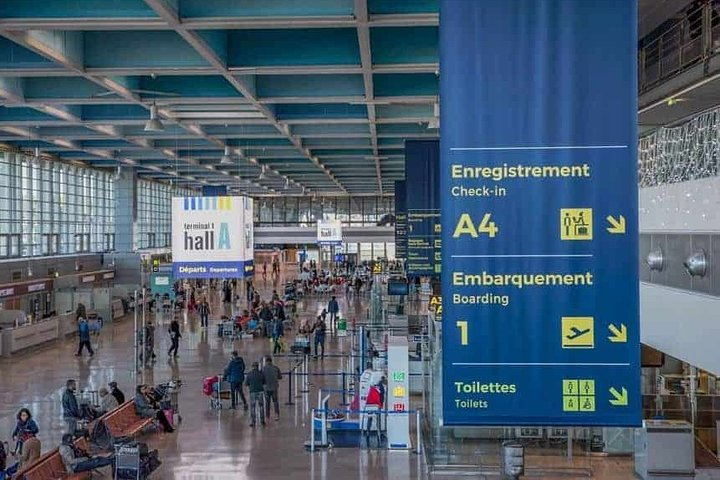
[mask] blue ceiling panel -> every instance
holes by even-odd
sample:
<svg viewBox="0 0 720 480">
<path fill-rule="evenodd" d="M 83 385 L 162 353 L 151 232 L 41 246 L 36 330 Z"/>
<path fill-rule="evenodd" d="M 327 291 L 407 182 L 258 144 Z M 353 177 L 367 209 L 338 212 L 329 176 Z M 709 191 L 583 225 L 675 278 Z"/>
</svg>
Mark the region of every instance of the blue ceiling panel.
<svg viewBox="0 0 720 480">
<path fill-rule="evenodd" d="M 139 88 L 143 90 L 154 91 L 160 92 L 157 98 L 172 98 L 173 96 L 194 97 L 239 97 L 240 93 L 233 87 L 221 75 L 211 75 L 179 76 L 170 75 L 166 76 L 158 76 L 154 78 L 148 76 L 140 77 L 139 82 Z M 148 97 L 153 95 L 145 92 L 144 96 Z"/>
<path fill-rule="evenodd" d="M 362 75 L 357 75 L 326 75 L 320 76 L 298 75 L 270 75 L 258 76 L 256 82 L 257 92 L 260 97 L 299 97 L 316 96 L 320 97 L 339 96 L 364 96 L 364 85 Z"/>
<path fill-rule="evenodd" d="M 131 104 L 121 104 L 117 105 L 111 104 L 101 104 L 97 105 L 82 105 L 82 119 L 86 121 L 122 120 L 134 120 L 146 120 L 149 116 L 148 110 L 139 105 Z"/>
<path fill-rule="evenodd" d="M 54 98 L 88 98 L 101 93 L 106 92 L 106 89 L 81 77 L 55 77 L 51 78 L 35 77 L 25 78 L 23 86 L 25 97 L 31 99 Z"/>
<path fill-rule="evenodd" d="M 363 105 L 337 104 L 278 104 L 276 107 L 276 114 L 280 120 L 314 119 L 363 118 L 367 119 L 367 108 Z"/>
<path fill-rule="evenodd" d="M 19 45 L 3 37 L 0 37 L 0 68 L 51 68 L 56 69 L 57 67 L 54 63 L 30 50 Z M 0 5 L 3 3 L 0 0 Z"/>
<path fill-rule="evenodd" d="M 313 149 L 316 148 L 344 146 L 345 147 L 371 147 L 371 140 L 368 138 L 352 138 L 337 140 L 339 139 L 317 138 L 311 138 L 304 141 L 303 144 L 305 147 Z"/>
<path fill-rule="evenodd" d="M 322 65 L 344 65 L 360 63 L 360 55 L 356 29 L 283 29 L 281 30 L 234 30 L 229 32 L 228 45 L 228 65 L 235 67 L 261 66 Z"/>
<path fill-rule="evenodd" d="M 153 68 L 168 67 L 208 66 L 207 62 L 187 43 L 179 35 L 172 31 L 86 31 L 84 37 L 85 67 L 149 67 Z"/>
<path fill-rule="evenodd" d="M 369 134 L 369 126 L 366 124 L 330 124 L 326 125 L 294 125 L 291 130 L 293 134 L 303 136 L 322 136 L 328 134 Z"/>
<path fill-rule="evenodd" d="M 368 0 L 368 10 L 370 14 L 405 14 L 428 13 L 439 13 L 439 0 Z"/>
<path fill-rule="evenodd" d="M 13 107 L 11 108 L 0 106 L 0 122 L 9 122 L 16 121 L 20 122 L 41 121 L 48 121 L 57 120 L 57 118 L 34 109 L 23 107 Z"/>
<path fill-rule="evenodd" d="M 428 73 L 424 74 L 374 74 L 374 83 L 375 97 L 392 96 L 433 95 L 438 95 L 439 81 L 438 77 L 433 73 Z"/>
<path fill-rule="evenodd" d="M 133 17 L 154 17 L 156 13 L 142 0 L 40 0 L 36 1 L 22 0 L 1 0 L 0 5 L 0 17 L 9 18 L 110 18 Z"/>
<path fill-rule="evenodd" d="M 245 0 L 241 1 L 235 0 L 180 0 L 180 11 L 181 17 L 258 17 L 281 16 L 332 16 L 351 15 L 353 11 L 353 0 Z"/>
<path fill-rule="evenodd" d="M 426 134 L 433 131 L 427 129 L 427 124 L 420 124 L 414 123 L 412 124 L 384 124 L 378 125 L 378 134 L 382 134 L 386 135 L 391 134 L 395 134 L 402 135 L 406 137 L 415 133 L 422 134 Z"/>
<path fill-rule="evenodd" d="M 371 29 L 372 57 L 374 64 L 423 63 L 435 63 L 439 62 L 438 27 L 383 27 Z"/>
<path fill-rule="evenodd" d="M 385 119 L 400 118 L 425 118 L 433 116 L 433 105 L 429 104 L 395 104 L 391 105 L 376 105 L 376 112 L 377 118 Z"/>
</svg>

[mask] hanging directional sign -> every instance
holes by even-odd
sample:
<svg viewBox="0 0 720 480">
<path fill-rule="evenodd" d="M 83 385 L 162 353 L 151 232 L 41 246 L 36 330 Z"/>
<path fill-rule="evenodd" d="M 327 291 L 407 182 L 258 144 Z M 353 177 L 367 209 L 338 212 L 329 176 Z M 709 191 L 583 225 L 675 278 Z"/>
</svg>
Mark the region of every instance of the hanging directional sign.
<svg viewBox="0 0 720 480">
<path fill-rule="evenodd" d="M 637 10 L 636 0 L 441 0 L 441 213 L 442 223 L 443 421 L 445 425 L 593 425 L 638 426 L 641 418 L 638 292 L 636 36 Z"/>
</svg>

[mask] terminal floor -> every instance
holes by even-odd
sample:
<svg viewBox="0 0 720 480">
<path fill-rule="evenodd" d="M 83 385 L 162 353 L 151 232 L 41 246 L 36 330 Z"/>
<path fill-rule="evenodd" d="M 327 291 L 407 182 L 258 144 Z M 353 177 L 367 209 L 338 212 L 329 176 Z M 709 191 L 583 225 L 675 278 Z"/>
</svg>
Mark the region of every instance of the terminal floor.
<svg viewBox="0 0 720 480">
<path fill-rule="evenodd" d="M 194 315 L 183 317 L 183 336 L 178 361 L 167 358 L 166 318 L 157 318 L 156 338 L 158 361 L 139 379 L 146 383 L 161 382 L 177 376 L 184 382 L 180 396 L 180 410 L 183 420 L 176 433 L 146 437 L 152 447 L 159 449 L 163 464 L 153 478 L 162 479 L 350 479 L 382 479 L 403 480 L 423 477 L 422 458 L 412 453 L 349 449 L 338 449 L 312 454 L 304 450 L 303 443 L 308 440 L 310 409 L 317 403 L 317 388 L 340 388 L 340 381 L 336 375 L 312 376 L 310 393 L 294 399 L 294 405 L 287 406 L 287 383 L 281 384 L 281 421 L 269 420 L 267 427 L 250 428 L 248 414 L 240 410 L 211 411 L 207 399 L 201 392 L 202 378 L 222 371 L 233 349 L 237 349 L 249 364 L 270 352 L 270 344 L 267 340 L 223 341 L 217 337 L 216 328 L 202 330 Z M 137 380 L 133 374 L 132 321 L 130 317 L 106 326 L 100 336 L 92 341 L 97 353 L 94 357 L 74 358 L 75 341 L 58 342 L 41 350 L 0 361 L 0 439 L 11 433 L 14 422 L 14 414 L 21 405 L 30 408 L 39 423 L 44 451 L 58 444 L 62 433 L 60 397 L 66 378 L 77 378 L 81 388 L 96 390 L 114 379 L 129 397 Z M 577 456 L 572 462 L 558 457 L 528 457 L 528 463 L 534 467 L 591 468 L 594 479 L 617 480 L 634 478 L 630 458 L 591 458 Z M 368 299 L 349 299 L 338 298 L 348 318 L 364 318 Z M 311 361 L 311 372 L 335 374 L 344 368 L 337 358 Z M 326 305 L 327 297 L 305 299 L 299 306 L 301 316 L 314 316 Z M 328 351 L 341 353 L 349 351 L 349 339 L 330 338 Z M 573 474 L 557 476 L 545 473 L 542 478 L 582 478 Z M 289 367 L 287 359 L 278 359 L 283 372 Z M 222 308 L 214 301 L 216 314 Z M 450 475 L 436 478 L 456 478 Z M 466 478 L 486 478 L 481 475 Z M 522 478 L 541 478 L 533 475 Z"/>
</svg>

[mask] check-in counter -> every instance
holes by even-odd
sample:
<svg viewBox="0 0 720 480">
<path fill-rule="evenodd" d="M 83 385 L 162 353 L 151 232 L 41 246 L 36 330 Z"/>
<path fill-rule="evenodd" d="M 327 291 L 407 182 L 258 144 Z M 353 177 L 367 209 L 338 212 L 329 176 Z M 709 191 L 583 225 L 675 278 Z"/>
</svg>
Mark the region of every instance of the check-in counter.
<svg viewBox="0 0 720 480">
<path fill-rule="evenodd" d="M 71 314 L 66 314 L 11 328 L 3 329 L 0 333 L 0 355 L 7 356 L 14 354 L 75 333 L 77 329 L 74 323 L 74 316 Z"/>
</svg>

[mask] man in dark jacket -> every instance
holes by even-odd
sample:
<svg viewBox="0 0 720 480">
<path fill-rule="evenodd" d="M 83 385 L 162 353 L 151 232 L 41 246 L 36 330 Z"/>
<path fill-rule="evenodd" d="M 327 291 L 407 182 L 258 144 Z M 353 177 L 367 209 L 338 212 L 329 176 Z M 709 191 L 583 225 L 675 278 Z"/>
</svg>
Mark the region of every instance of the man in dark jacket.
<svg viewBox="0 0 720 480">
<path fill-rule="evenodd" d="M 91 346 L 90 339 L 90 329 L 88 324 L 85 318 L 80 318 L 78 326 L 78 330 L 79 342 L 78 350 L 76 356 L 81 356 L 84 347 L 87 349 L 91 357 L 95 354 Z"/>
<path fill-rule="evenodd" d="M 66 383 L 66 390 L 63 392 L 61 404 L 62 404 L 63 418 L 66 424 L 66 433 L 74 434 L 77 428 L 77 422 L 83 418 L 75 394 L 77 387 L 76 381 L 70 378 Z"/>
<path fill-rule="evenodd" d="M 265 417 L 263 401 L 264 395 L 264 385 L 265 381 L 263 373 L 259 369 L 259 362 L 253 362 L 252 369 L 246 376 L 245 383 L 248 387 L 250 395 L 251 417 L 251 427 L 255 427 L 257 411 L 259 409 L 261 424 L 265 427 Z"/>
<path fill-rule="evenodd" d="M 110 394 L 114 396 L 116 399 L 118 403 L 118 405 L 122 405 L 125 401 L 125 396 L 123 392 L 118 388 L 117 383 L 118 382 L 113 381 L 108 384 L 110 388 Z"/>
<path fill-rule="evenodd" d="M 270 404 L 272 399 L 275 412 L 275 420 L 279 421 L 279 408 L 278 397 L 279 381 L 283 378 L 280 369 L 272 363 L 272 359 L 269 355 L 265 360 L 265 365 L 263 369 L 265 397 L 265 409 L 269 417 L 270 411 Z"/>
<path fill-rule="evenodd" d="M 242 401 L 244 406 L 244 410 L 248 411 L 248 404 L 243 389 L 243 383 L 245 379 L 245 366 L 244 359 L 240 357 L 237 351 L 233 351 L 231 360 L 227 366 L 224 373 L 225 380 L 229 382 L 231 386 L 232 409 L 236 409 L 238 396 Z"/>
<path fill-rule="evenodd" d="M 337 301 L 335 296 L 332 296 L 328 304 L 327 311 L 330 317 L 330 324 L 331 330 L 335 330 L 336 324 L 337 319 L 339 311 L 339 305 Z"/>
</svg>

